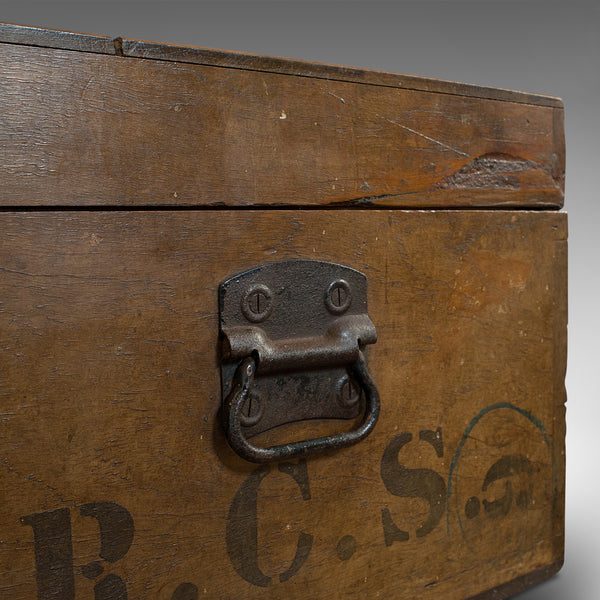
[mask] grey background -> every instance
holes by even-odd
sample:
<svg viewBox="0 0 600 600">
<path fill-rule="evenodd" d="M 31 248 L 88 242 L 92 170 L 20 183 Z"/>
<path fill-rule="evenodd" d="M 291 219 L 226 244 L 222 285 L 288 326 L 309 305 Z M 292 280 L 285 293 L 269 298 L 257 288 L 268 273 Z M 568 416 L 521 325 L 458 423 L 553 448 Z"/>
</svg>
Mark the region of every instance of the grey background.
<svg viewBox="0 0 600 600">
<path fill-rule="evenodd" d="M 234 50 L 370 68 L 560 96 L 566 103 L 567 175 L 565 208 L 570 218 L 569 327 L 567 473 L 567 529 L 566 564 L 558 577 L 518 597 L 524 600 L 595 600 L 600 596 L 595 584 L 600 552 L 600 528 L 598 524 L 598 498 L 600 491 L 597 470 L 600 459 L 597 438 L 600 409 L 600 383 L 597 346 L 599 337 L 597 262 L 600 258 L 598 224 L 600 205 L 594 191 L 599 164 L 600 115 L 597 107 L 600 102 L 600 1 L 568 1 L 430 0 L 386 2 L 342 1 L 301 2 L 296 0 L 197 2 L 125 0 L 118 2 L 87 0 L 72 2 L 22 0 L 18 2 L 0 1 L 0 21 L 166 42 Z"/>
</svg>

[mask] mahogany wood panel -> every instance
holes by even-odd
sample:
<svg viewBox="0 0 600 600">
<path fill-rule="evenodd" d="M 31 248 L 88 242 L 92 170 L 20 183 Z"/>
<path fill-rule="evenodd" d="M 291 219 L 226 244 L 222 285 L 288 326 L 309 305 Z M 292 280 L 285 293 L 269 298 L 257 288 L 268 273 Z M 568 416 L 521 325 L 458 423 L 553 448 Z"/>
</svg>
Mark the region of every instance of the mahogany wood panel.
<svg viewBox="0 0 600 600">
<path fill-rule="evenodd" d="M 0 598 L 48 600 L 93 597 L 109 600 L 155 598 L 159 600 L 363 598 L 424 599 L 504 598 L 554 573 L 563 561 L 564 393 L 566 314 L 566 215 L 554 212 L 502 211 L 88 211 L 4 212 L 0 217 L 0 374 L 0 492 L 3 509 L 0 513 Z M 294 257 L 334 260 L 367 274 L 369 311 L 380 338 L 368 351 L 369 367 L 380 389 L 383 413 L 373 434 L 357 446 L 299 462 L 256 467 L 235 456 L 225 443 L 218 419 L 219 402 L 217 286 L 221 281 L 256 264 Z M 332 429 L 332 423 L 306 423 L 293 433 L 303 436 Z M 265 444 L 291 435 L 287 429 L 263 434 Z"/>
<path fill-rule="evenodd" d="M 0 188 L 3 206 L 276 206 L 475 207 L 479 206 L 555 208 L 562 206 L 564 178 L 563 108 L 466 96 L 457 88 L 443 93 L 278 73 L 6 44 L 0 44 L 0 101 L 3 107 L 0 131 Z"/>
</svg>

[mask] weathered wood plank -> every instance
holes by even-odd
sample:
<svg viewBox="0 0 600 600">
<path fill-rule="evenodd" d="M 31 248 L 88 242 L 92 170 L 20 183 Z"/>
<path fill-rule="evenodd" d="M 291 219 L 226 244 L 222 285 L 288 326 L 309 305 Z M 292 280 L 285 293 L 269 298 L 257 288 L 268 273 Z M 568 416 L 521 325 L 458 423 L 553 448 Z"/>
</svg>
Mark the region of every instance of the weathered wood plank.
<svg viewBox="0 0 600 600">
<path fill-rule="evenodd" d="M 502 207 L 560 208 L 563 200 L 564 157 L 563 110 L 557 108 L 374 85 L 365 85 L 247 70 L 0 44 L 0 99 L 3 109 L 0 133 L 0 203 L 4 206 L 257 206 Z"/>
<path fill-rule="evenodd" d="M 123 38 L 117 38 L 117 44 L 125 56 L 216 66 L 323 79 L 361 83 L 436 93 L 456 95 L 478 98 L 562 108 L 562 101 L 558 98 L 521 92 L 429 78 L 398 74 L 389 72 L 318 63 L 282 58 L 204 48 L 173 45 Z"/>
<path fill-rule="evenodd" d="M 562 108 L 562 101 L 558 98 L 528 93 L 421 77 L 364 69 L 251 54 L 177 45 L 171 45 L 119 37 L 114 39 L 105 36 L 76 33 L 0 22 L 0 43 L 8 43 L 109 54 L 119 53 L 126 56 L 242 69 L 332 80 L 336 80 L 416 90 L 506 101 Z"/>
<path fill-rule="evenodd" d="M 0 43 L 6 43 L 32 46 L 106 54 L 116 54 L 115 43 L 111 37 L 100 35 L 77 33 L 51 29 L 5 23 L 0 23 Z"/>
<path fill-rule="evenodd" d="M 90 596 L 94 585 L 126 586 L 130 598 L 172 599 L 234 597 L 301 600 L 319 583 L 319 597 L 425 599 L 501 598 L 552 574 L 562 560 L 564 397 L 565 274 L 566 216 L 562 213 L 514 211 L 250 211 L 6 212 L 0 215 L 1 348 L 0 353 L 0 495 L 4 500 L 0 520 L 0 596 L 17 600 L 39 597 L 67 599 L 72 588 L 80 598 Z M 369 348 L 369 367 L 380 389 L 383 409 L 375 433 L 355 447 L 277 469 L 251 465 L 236 457 L 225 443 L 218 418 L 219 401 L 217 286 L 223 279 L 254 265 L 290 257 L 318 258 L 346 264 L 367 273 L 370 315 L 378 329 L 378 343 Z M 299 433 L 329 431 L 331 423 L 309 423 Z M 262 434 L 264 444 L 289 435 L 286 430 Z M 99 520 L 103 523 L 103 557 L 99 557 Z M 430 493 L 441 482 L 441 496 Z"/>
<path fill-rule="evenodd" d="M 554 288 L 556 293 L 554 309 L 555 321 L 555 343 L 554 360 L 555 394 L 556 406 L 553 426 L 554 450 L 555 456 L 554 461 L 557 466 L 555 485 L 556 490 L 554 511 L 555 517 L 553 524 L 554 551 L 556 556 L 564 556 L 565 544 L 565 519 L 566 451 L 565 445 L 566 437 L 566 405 L 567 397 L 565 383 L 567 367 L 567 333 L 568 311 L 567 299 L 568 279 L 568 244 L 566 239 L 556 240 L 554 256 L 555 267 L 554 282 Z"/>
</svg>

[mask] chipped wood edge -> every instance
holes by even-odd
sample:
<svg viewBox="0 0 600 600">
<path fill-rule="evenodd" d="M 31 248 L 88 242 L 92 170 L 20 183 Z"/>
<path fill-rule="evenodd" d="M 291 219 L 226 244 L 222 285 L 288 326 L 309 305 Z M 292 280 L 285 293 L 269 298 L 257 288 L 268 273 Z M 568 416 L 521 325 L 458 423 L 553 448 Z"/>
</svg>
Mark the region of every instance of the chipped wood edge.
<svg viewBox="0 0 600 600">
<path fill-rule="evenodd" d="M 566 463 L 565 447 L 566 431 L 566 407 L 567 397 L 565 383 L 567 364 L 568 291 L 568 243 L 567 239 L 568 217 L 563 212 L 555 244 L 554 265 L 554 355 L 553 363 L 554 385 L 554 417 L 553 422 L 554 470 L 554 497 L 552 527 L 552 548 L 554 561 L 564 561 L 565 541 L 565 485 Z"/>
<path fill-rule="evenodd" d="M 561 560 L 516 578 L 510 581 L 470 597 L 465 600 L 504 600 L 542 583 L 557 574 L 563 566 L 563 561 Z"/>
<path fill-rule="evenodd" d="M 563 108 L 564 104 L 560 98 L 523 92 L 431 78 L 406 75 L 383 71 L 367 69 L 361 69 L 324 63 L 312 62 L 247 53 L 231 52 L 206 48 L 164 44 L 153 42 L 123 38 L 117 38 L 116 45 L 121 47 L 122 56 L 148 59 L 179 62 L 274 73 L 288 75 L 365 84 L 442 94 L 453 95 L 558 108 Z"/>
<path fill-rule="evenodd" d="M 0 43 L 18 44 L 84 52 L 107 54 L 133 58 L 186 63 L 282 74 L 283 75 L 342 81 L 434 93 L 456 95 L 477 98 L 558 108 L 563 108 L 562 100 L 555 97 L 503 89 L 393 73 L 384 71 L 357 68 L 246 53 L 225 51 L 199 47 L 165 44 L 121 37 L 113 38 L 105 36 L 78 33 L 5 23 L 0 23 Z"/>
<path fill-rule="evenodd" d="M 28 26 L 17 25 L 6 23 L 0 23 L 0 42 L 9 44 L 24 45 L 92 53 L 115 55 L 116 51 L 114 41 L 111 37 L 93 34 L 87 34 Z"/>
</svg>

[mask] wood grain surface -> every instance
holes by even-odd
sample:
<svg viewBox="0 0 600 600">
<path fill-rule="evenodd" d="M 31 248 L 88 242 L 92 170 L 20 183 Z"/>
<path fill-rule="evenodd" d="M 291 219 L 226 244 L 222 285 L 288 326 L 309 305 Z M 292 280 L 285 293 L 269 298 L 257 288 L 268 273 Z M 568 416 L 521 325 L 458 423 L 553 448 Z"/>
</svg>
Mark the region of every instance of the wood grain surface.
<svg viewBox="0 0 600 600">
<path fill-rule="evenodd" d="M 561 108 L 563 104 L 559 98 L 536 94 L 422 77 L 358 68 L 252 54 L 153 42 L 120 37 L 112 38 L 105 36 L 85 34 L 5 23 L 0 23 L 0 43 L 6 43 L 107 54 L 113 54 L 141 58 L 225 67 L 306 77 L 362 83 L 449 94 Z"/>
<path fill-rule="evenodd" d="M 541 211 L 306 211 L 5 211 L 0 217 L 0 375 L 0 493 L 3 509 L 0 513 L 0 598 L 55 600 L 93 597 L 102 600 L 155 598 L 159 600 L 364 598 L 425 599 L 503 598 L 553 573 L 563 561 L 564 389 L 566 314 L 566 214 Z M 357 446 L 299 462 L 257 467 L 238 458 L 226 445 L 217 416 L 220 402 L 217 287 L 227 277 L 258 264 L 293 257 L 336 261 L 367 274 L 369 311 L 380 338 L 368 351 L 369 368 L 380 389 L 383 413 L 373 434 Z M 335 423 L 308 423 L 291 432 L 286 429 L 262 434 L 262 443 L 329 430 Z M 151 63 L 134 61 L 135 69 L 146 70 Z"/>
<path fill-rule="evenodd" d="M 0 131 L 0 187 L 3 206 L 202 206 L 447 207 L 559 208 L 563 204 L 564 172 L 563 112 L 561 103 L 547 106 L 470 96 L 460 87 L 431 91 L 404 88 L 379 82 L 362 83 L 257 69 L 260 62 L 253 59 L 252 68 L 236 68 L 110 55 L 0 43 L 0 101 L 3 107 Z M 128 54 L 146 56 L 146 46 L 123 44 Z"/>
<path fill-rule="evenodd" d="M 15 44 L 86 52 L 110 54 L 116 54 L 116 50 L 114 40 L 108 36 L 72 32 L 36 27 L 4 23 L 0 23 L 0 43 Z"/>
<path fill-rule="evenodd" d="M 125 56 L 208 65 L 323 79 L 361 83 L 421 91 L 552 107 L 562 108 L 563 104 L 559 98 L 509 90 L 430 78 L 413 76 L 381 71 L 318 63 L 282 58 L 203 48 L 174 45 L 124 38 L 116 38 L 115 44 L 119 52 Z"/>
</svg>

